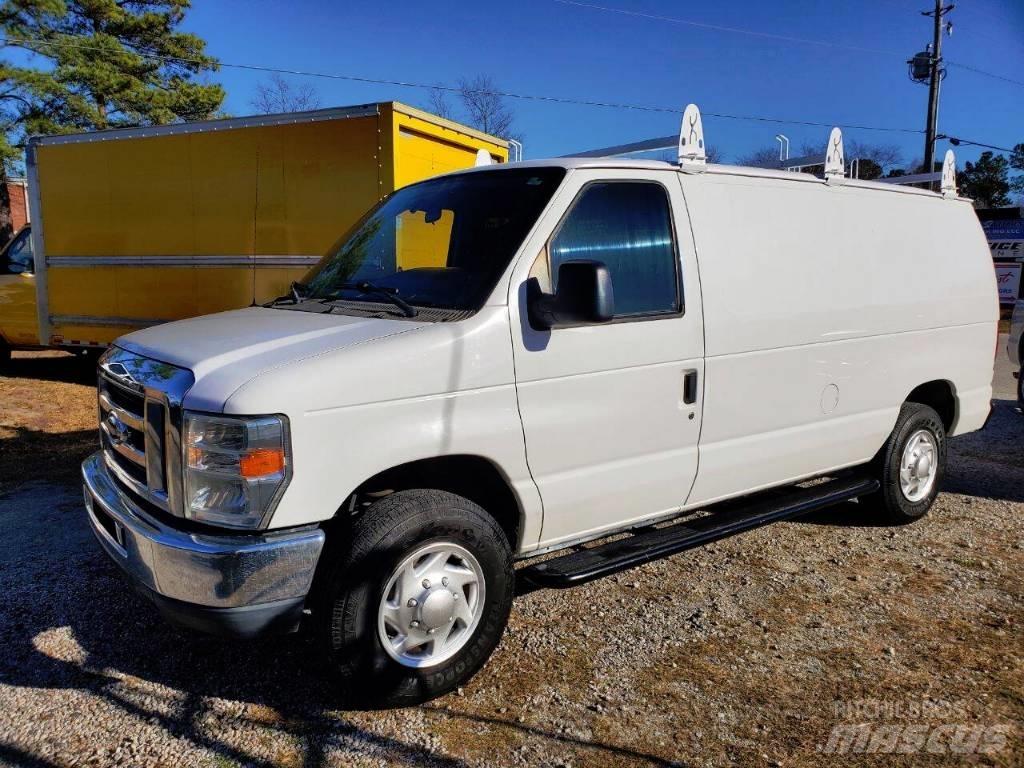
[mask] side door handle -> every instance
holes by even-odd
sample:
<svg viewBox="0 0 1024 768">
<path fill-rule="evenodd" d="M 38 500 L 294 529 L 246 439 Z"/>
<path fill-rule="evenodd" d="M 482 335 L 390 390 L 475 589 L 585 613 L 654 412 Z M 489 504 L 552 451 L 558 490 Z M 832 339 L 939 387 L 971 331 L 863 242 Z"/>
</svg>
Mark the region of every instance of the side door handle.
<svg viewBox="0 0 1024 768">
<path fill-rule="evenodd" d="M 697 397 L 698 374 L 697 370 L 691 369 L 684 372 L 683 389 L 683 402 L 686 404 L 695 404 Z"/>
</svg>

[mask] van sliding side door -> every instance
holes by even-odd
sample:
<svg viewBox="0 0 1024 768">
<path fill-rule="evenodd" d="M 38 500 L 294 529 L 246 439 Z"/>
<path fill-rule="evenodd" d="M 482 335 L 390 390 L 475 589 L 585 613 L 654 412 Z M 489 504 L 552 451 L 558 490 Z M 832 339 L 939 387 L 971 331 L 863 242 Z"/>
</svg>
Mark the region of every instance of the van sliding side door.
<svg viewBox="0 0 1024 768">
<path fill-rule="evenodd" d="M 703 383 L 703 329 L 698 278 L 686 210 L 676 171 L 576 169 L 558 195 L 558 203 L 565 207 L 560 220 L 528 272 L 547 291 L 553 290 L 560 262 L 572 259 L 601 260 L 610 270 L 615 300 L 615 319 L 602 324 L 536 330 L 526 318 L 525 289 L 511 294 L 521 298 L 511 306 L 517 388 L 530 469 L 545 505 L 541 545 L 550 545 L 678 510 L 684 503 L 696 475 Z"/>
</svg>

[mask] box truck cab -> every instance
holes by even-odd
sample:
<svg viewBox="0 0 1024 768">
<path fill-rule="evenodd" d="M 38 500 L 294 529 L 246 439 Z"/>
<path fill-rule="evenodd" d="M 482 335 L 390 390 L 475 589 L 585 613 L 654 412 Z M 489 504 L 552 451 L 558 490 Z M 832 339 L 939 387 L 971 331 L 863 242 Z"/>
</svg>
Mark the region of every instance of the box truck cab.
<svg viewBox="0 0 1024 768">
<path fill-rule="evenodd" d="M 997 311 L 996 286 L 986 243 L 969 201 L 954 197 L 950 178 L 942 194 L 842 178 L 842 161 L 829 161 L 827 177 L 707 164 L 684 124 L 679 164 L 597 158 L 533 162 L 454 173 L 404 187 L 372 210 L 287 294 L 266 305 L 167 324 L 124 336 L 103 356 L 99 373 L 102 449 L 82 466 L 89 520 L 105 550 L 171 619 L 196 627 L 247 636 L 309 623 L 341 680 L 340 694 L 392 704 L 421 700 L 458 686 L 481 666 L 501 638 L 517 580 L 563 587 L 835 501 L 859 497 L 898 523 L 924 516 L 941 486 L 948 437 L 980 428 L 989 414 Z M 513 570 L 513 561 L 629 530 L 634 534 Z M 781 485 L 790 489 L 764 497 L 756 492 Z M 716 501 L 746 499 L 717 512 Z"/>
<path fill-rule="evenodd" d="M 17 232 L 0 253 L 0 365 L 7 360 L 13 347 L 30 348 L 38 346 L 38 329 L 36 313 L 36 290 L 31 233 L 31 226 L 26 226 Z"/>
</svg>

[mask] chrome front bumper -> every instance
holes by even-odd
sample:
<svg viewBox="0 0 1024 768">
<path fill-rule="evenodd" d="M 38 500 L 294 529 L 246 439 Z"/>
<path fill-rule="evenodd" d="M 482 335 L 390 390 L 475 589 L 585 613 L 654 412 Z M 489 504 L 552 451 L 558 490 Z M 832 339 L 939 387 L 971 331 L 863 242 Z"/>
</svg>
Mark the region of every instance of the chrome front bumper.
<svg viewBox="0 0 1024 768">
<path fill-rule="evenodd" d="M 152 517 L 117 488 L 99 452 L 83 462 L 82 469 L 86 505 L 90 526 L 105 551 L 170 618 L 201 629 L 248 636 L 296 620 L 310 587 L 326 535 L 318 527 L 241 535 L 213 535 L 182 531 Z"/>
</svg>

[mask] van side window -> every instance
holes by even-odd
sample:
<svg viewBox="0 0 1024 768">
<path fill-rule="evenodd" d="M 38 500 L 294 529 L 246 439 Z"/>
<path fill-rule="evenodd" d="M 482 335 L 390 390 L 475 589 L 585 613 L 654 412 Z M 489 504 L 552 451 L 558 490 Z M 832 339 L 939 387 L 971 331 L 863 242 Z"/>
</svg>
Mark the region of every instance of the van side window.
<svg viewBox="0 0 1024 768">
<path fill-rule="evenodd" d="M 31 272 L 33 268 L 33 255 L 30 236 L 28 230 L 23 230 L 16 238 L 7 251 L 6 257 L 8 269 L 13 266 L 20 267 L 19 271 Z"/>
<path fill-rule="evenodd" d="M 601 261 L 607 266 L 611 275 L 617 316 L 679 312 L 680 306 L 677 273 L 678 261 L 674 244 L 670 210 L 666 192 L 660 184 L 639 182 L 600 182 L 586 186 L 552 239 L 549 250 L 551 280 L 556 281 L 561 262 L 578 259 Z"/>
</svg>

